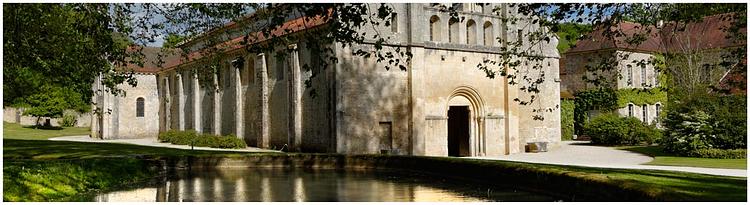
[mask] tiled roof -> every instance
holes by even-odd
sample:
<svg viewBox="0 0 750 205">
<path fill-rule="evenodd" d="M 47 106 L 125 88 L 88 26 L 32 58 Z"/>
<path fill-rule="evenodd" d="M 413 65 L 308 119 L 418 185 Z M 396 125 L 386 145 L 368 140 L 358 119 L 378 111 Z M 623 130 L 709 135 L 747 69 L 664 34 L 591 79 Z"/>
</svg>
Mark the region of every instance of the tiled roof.
<svg viewBox="0 0 750 205">
<path fill-rule="evenodd" d="M 737 40 L 727 37 L 732 37 L 730 32 L 726 30 L 732 23 L 731 14 L 719 14 L 705 17 L 702 21 L 678 24 L 674 23 L 666 23 L 660 30 L 652 26 L 643 26 L 639 24 L 630 22 L 622 22 L 610 29 L 614 30 L 621 30 L 624 35 L 620 36 L 608 37 L 603 34 L 604 29 L 597 29 L 590 34 L 589 38 L 580 40 L 567 53 L 571 53 L 609 49 L 623 49 L 646 52 L 661 52 L 665 51 L 674 52 L 683 52 L 687 50 L 723 48 L 737 46 L 741 46 L 746 44 L 745 39 Z M 628 39 L 637 35 L 644 35 L 648 39 L 637 45 L 632 45 L 626 42 Z M 748 29 L 742 27 L 740 31 L 746 34 Z"/>
<path fill-rule="evenodd" d="M 662 40 L 668 52 L 680 52 L 689 51 L 697 49 L 701 50 L 706 49 L 723 48 L 746 45 L 745 39 L 735 39 L 731 32 L 727 30 L 733 21 L 731 14 L 720 14 L 706 17 L 702 21 L 683 24 L 666 24 L 662 30 Z M 742 27 L 739 32 L 747 33 L 746 27 Z"/>
<path fill-rule="evenodd" d="M 574 47 L 568 50 L 567 53 L 572 53 L 590 51 L 615 48 L 620 49 L 625 49 L 649 52 L 654 52 L 658 51 L 661 45 L 659 35 L 654 27 L 645 27 L 639 24 L 630 22 L 622 22 L 609 30 L 614 31 L 618 31 L 614 33 L 622 32 L 623 35 L 613 36 L 605 36 L 604 28 L 597 29 L 592 32 L 588 38 L 577 41 Z M 638 45 L 634 44 L 628 43 L 628 39 L 635 37 L 637 35 L 645 35 L 646 39 Z"/>
<path fill-rule="evenodd" d="M 115 69 L 121 71 L 132 71 L 138 73 L 156 73 L 160 71 L 164 67 L 172 65 L 180 61 L 180 57 L 178 51 L 173 49 L 170 50 L 159 47 L 140 47 L 142 48 L 133 48 L 129 49 L 129 52 L 137 52 L 137 49 L 141 49 L 140 52 L 144 55 L 142 60 L 143 66 L 140 66 L 134 63 L 128 63 L 126 66 Z M 130 59 L 126 59 L 127 61 L 132 60 Z"/>
<path fill-rule="evenodd" d="M 143 62 L 143 66 L 139 66 L 131 63 L 124 67 L 118 68 L 119 71 L 133 71 L 137 73 L 156 73 L 175 69 L 179 65 L 193 61 L 204 57 L 206 51 L 196 51 L 185 55 L 181 49 L 175 49 L 167 50 L 160 47 L 142 47 L 142 52 L 144 56 Z M 271 31 L 272 36 L 280 36 L 293 33 L 313 28 L 324 24 L 328 22 L 322 17 L 309 18 L 305 17 L 301 17 L 286 22 L 278 28 Z M 222 49 L 226 52 L 234 51 L 242 48 L 246 45 L 262 42 L 269 39 L 260 32 L 248 34 L 254 35 L 255 39 L 245 44 L 241 43 L 244 41 L 244 35 L 216 45 L 214 47 Z M 238 26 L 236 22 L 231 22 L 219 29 L 230 29 Z M 241 21 L 246 21 L 256 15 L 252 14 Z M 212 31 L 207 34 L 214 33 L 217 31 Z M 130 49 L 134 52 L 134 47 Z M 200 40 L 202 37 L 194 40 Z"/>
<path fill-rule="evenodd" d="M 327 19 L 323 17 L 316 17 L 312 18 L 306 17 L 301 17 L 286 22 L 279 27 L 271 31 L 272 36 L 280 36 L 290 34 L 309 29 L 315 28 L 328 23 Z M 255 39 L 249 38 L 247 44 L 242 44 L 245 40 L 245 36 L 241 36 L 225 42 L 215 45 L 214 48 L 222 49 L 225 52 L 231 52 L 243 48 L 247 45 L 260 43 L 269 39 L 268 37 L 264 36 L 262 32 L 255 32 L 255 33 L 248 34 L 255 37 Z M 185 63 L 191 62 L 204 57 L 205 51 L 210 48 L 207 48 L 202 51 L 196 51 L 180 57 L 173 61 L 167 61 L 160 72 L 172 70 L 178 66 Z M 235 26 L 235 24 L 230 24 L 231 26 Z"/>
</svg>

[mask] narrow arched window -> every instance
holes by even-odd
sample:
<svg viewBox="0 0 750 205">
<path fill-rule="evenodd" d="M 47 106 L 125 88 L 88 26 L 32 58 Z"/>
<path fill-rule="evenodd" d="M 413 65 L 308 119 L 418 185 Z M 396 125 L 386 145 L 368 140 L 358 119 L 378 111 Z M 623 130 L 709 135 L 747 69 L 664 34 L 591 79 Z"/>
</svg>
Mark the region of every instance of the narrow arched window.
<svg viewBox="0 0 750 205">
<path fill-rule="evenodd" d="M 632 86 L 633 84 L 633 70 L 631 65 L 627 65 L 627 84 L 628 86 Z"/>
<path fill-rule="evenodd" d="M 136 117 L 144 117 L 144 98 L 140 97 L 136 99 Z"/>
<path fill-rule="evenodd" d="M 430 19 L 430 41 L 439 41 L 440 39 L 440 20 L 438 16 L 432 16 Z"/>
<path fill-rule="evenodd" d="M 493 46 L 494 34 L 492 28 L 492 23 L 488 21 L 484 23 L 483 27 L 484 41 L 484 45 L 487 46 Z"/>
<path fill-rule="evenodd" d="M 476 24 L 474 20 L 468 20 L 466 26 L 466 44 L 473 45 L 477 44 L 476 39 L 477 32 L 476 29 Z"/>
<path fill-rule="evenodd" d="M 633 111 L 634 107 L 633 104 L 628 104 L 628 117 L 633 117 L 634 115 L 634 109 Z"/>
<path fill-rule="evenodd" d="M 641 85 L 642 87 L 646 87 L 647 85 L 647 69 L 643 67 L 641 69 Z"/>
<path fill-rule="evenodd" d="M 661 105 L 662 104 L 656 104 L 655 107 L 656 121 L 657 123 L 660 122 Z"/>
<path fill-rule="evenodd" d="M 453 19 L 453 18 L 449 20 L 449 27 L 448 34 L 449 42 L 452 43 L 459 43 L 459 24 L 457 19 Z"/>
<path fill-rule="evenodd" d="M 642 104 L 642 120 L 644 123 L 648 123 L 648 107 L 645 103 L 643 106 Z"/>
<path fill-rule="evenodd" d="M 394 33 L 398 33 L 398 14 L 394 12 L 394 13 L 391 14 L 391 22 L 390 27 L 391 25 L 391 31 Z"/>
</svg>

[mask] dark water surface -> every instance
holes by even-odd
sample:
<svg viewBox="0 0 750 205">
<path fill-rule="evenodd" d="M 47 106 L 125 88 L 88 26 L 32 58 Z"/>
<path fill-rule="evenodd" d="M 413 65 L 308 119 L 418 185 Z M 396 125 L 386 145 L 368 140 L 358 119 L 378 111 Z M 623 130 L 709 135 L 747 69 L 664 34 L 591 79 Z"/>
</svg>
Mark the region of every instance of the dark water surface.
<svg viewBox="0 0 750 205">
<path fill-rule="evenodd" d="M 285 201 L 306 201 L 329 202 L 343 201 L 354 202 L 398 201 L 403 202 L 420 201 L 555 201 L 557 198 L 541 194 L 522 191 L 511 188 L 499 188 L 487 185 L 473 183 L 431 175 L 410 173 L 406 171 L 364 170 L 345 170 L 263 169 L 221 169 L 217 170 L 202 170 L 180 171 L 159 183 L 125 190 L 97 194 L 93 201 L 169 201 L 173 202 L 202 201 L 260 201 L 264 202 Z"/>
</svg>

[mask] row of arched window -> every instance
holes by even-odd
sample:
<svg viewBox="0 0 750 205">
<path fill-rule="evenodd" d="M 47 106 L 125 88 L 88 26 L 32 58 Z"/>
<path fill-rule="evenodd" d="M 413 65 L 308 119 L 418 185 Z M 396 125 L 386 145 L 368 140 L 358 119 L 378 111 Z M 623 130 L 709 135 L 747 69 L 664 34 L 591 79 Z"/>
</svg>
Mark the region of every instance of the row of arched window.
<svg viewBox="0 0 750 205">
<path fill-rule="evenodd" d="M 644 122 L 648 123 L 649 121 L 649 112 L 648 105 L 644 104 L 641 109 L 642 113 L 641 114 L 641 121 Z M 634 108 L 634 104 L 630 103 L 629 103 L 627 107 L 628 115 L 630 117 L 635 117 Z M 656 113 L 655 112 L 656 120 L 658 122 L 660 114 L 661 114 L 661 105 L 662 104 L 658 103 L 654 105 Z"/>
<path fill-rule="evenodd" d="M 495 39 L 493 29 L 493 24 L 489 21 L 485 21 L 482 26 L 483 37 L 482 41 L 477 41 L 477 36 L 478 32 L 477 23 L 471 19 L 467 20 L 465 25 L 466 29 L 466 37 L 464 42 L 459 42 L 459 27 L 461 26 L 458 20 L 453 18 L 448 21 L 448 42 L 453 43 L 463 43 L 471 45 L 477 45 L 492 46 Z M 443 41 L 441 34 L 445 25 L 437 15 L 433 15 L 429 21 L 430 36 L 429 40 L 438 42 Z"/>
</svg>

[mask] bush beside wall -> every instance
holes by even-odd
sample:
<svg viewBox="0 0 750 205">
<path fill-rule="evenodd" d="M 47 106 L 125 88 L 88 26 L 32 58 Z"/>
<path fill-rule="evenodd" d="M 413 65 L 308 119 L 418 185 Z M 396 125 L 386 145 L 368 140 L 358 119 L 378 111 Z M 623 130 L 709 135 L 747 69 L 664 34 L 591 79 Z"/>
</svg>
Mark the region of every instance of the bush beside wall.
<svg viewBox="0 0 750 205">
<path fill-rule="evenodd" d="M 160 142 L 168 142 L 173 144 L 182 145 L 190 145 L 200 147 L 224 148 L 237 149 L 246 148 L 247 146 L 244 140 L 238 138 L 234 135 L 220 136 L 208 134 L 201 134 L 194 131 L 178 131 L 170 130 L 159 134 L 158 138 Z"/>
<path fill-rule="evenodd" d="M 643 144 L 648 145 L 655 143 L 662 137 L 661 131 L 652 125 L 646 125 L 637 119 L 632 117 L 623 117 L 613 114 L 603 114 L 594 118 L 591 122 L 586 124 L 584 128 L 584 133 L 591 138 L 592 143 L 606 145 L 639 145 Z"/>
</svg>

